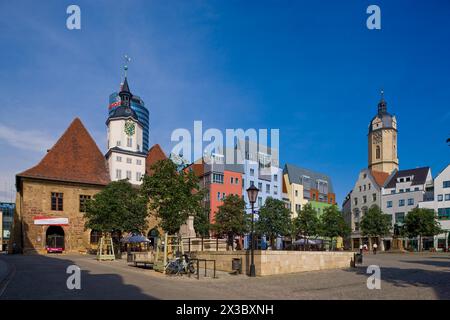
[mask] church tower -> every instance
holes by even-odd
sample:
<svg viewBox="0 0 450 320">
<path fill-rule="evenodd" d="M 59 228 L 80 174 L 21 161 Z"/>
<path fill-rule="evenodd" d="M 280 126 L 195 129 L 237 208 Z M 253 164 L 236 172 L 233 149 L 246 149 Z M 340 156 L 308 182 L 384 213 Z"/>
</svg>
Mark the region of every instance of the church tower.
<svg viewBox="0 0 450 320">
<path fill-rule="evenodd" d="M 390 174 L 394 169 L 398 170 L 397 141 L 397 126 L 396 117 L 387 112 L 387 104 L 384 98 L 384 94 L 382 90 L 381 95 L 381 99 L 378 105 L 378 111 L 376 116 L 371 121 L 369 125 L 368 131 L 368 168 L 375 171 L 385 172 Z"/>
<path fill-rule="evenodd" d="M 108 163 L 111 181 L 127 179 L 130 183 L 140 185 L 142 182 L 141 178 L 145 173 L 145 164 L 146 154 L 143 149 L 143 127 L 139 120 L 137 115 L 130 105 L 132 95 L 129 89 L 127 78 L 125 77 L 120 93 L 121 103 L 108 118 L 106 122 L 108 138 L 108 150 L 106 157 Z"/>
</svg>

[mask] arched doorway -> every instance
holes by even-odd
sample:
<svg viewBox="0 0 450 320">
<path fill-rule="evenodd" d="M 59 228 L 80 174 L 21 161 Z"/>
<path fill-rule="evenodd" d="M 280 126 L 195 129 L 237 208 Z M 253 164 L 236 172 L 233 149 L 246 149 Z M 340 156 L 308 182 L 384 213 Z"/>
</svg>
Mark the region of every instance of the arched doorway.
<svg viewBox="0 0 450 320">
<path fill-rule="evenodd" d="M 155 227 L 148 232 L 147 238 L 150 240 L 149 246 L 153 246 L 151 247 L 155 248 L 157 244 L 157 240 L 160 235 L 158 230 Z"/>
<path fill-rule="evenodd" d="M 49 226 L 46 232 L 46 248 L 48 253 L 57 252 L 61 253 L 64 251 L 65 245 L 64 231 L 62 227 L 60 226 Z"/>
</svg>

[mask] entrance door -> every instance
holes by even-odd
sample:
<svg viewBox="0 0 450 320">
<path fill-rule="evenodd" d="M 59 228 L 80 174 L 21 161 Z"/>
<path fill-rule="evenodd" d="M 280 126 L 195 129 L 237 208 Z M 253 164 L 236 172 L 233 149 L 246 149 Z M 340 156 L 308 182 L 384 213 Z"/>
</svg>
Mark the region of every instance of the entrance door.
<svg viewBox="0 0 450 320">
<path fill-rule="evenodd" d="M 46 248 L 48 253 L 57 252 L 62 253 L 64 250 L 65 246 L 64 235 L 64 231 L 62 227 L 60 226 L 51 226 L 47 229 L 46 236 Z"/>
<path fill-rule="evenodd" d="M 149 246 L 152 246 L 156 250 L 157 240 L 159 236 L 159 232 L 156 228 L 149 230 L 147 237 L 150 241 Z"/>
</svg>

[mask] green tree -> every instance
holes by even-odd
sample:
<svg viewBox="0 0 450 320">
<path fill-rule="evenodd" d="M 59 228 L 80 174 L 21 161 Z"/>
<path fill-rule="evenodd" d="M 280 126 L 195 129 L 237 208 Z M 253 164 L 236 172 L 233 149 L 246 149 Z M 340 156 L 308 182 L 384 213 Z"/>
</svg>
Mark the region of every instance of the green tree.
<svg viewBox="0 0 450 320">
<path fill-rule="evenodd" d="M 390 232 L 392 222 L 390 216 L 383 213 L 377 205 L 373 205 L 362 217 L 360 225 L 362 235 L 369 237 L 369 251 L 372 245 L 371 241 L 372 237 L 380 238 L 386 235 Z"/>
<path fill-rule="evenodd" d="M 343 216 L 339 210 L 336 205 L 332 205 L 332 206 L 325 208 L 323 213 L 320 218 L 321 224 L 320 233 L 322 236 L 330 238 L 330 249 L 332 249 L 332 243 L 333 239 L 339 236 L 343 237 L 347 236 L 350 232 L 350 227 L 346 224 Z"/>
<path fill-rule="evenodd" d="M 234 238 L 237 235 L 243 235 L 250 230 L 249 229 L 250 215 L 246 214 L 245 209 L 245 203 L 243 199 L 239 196 L 230 194 L 224 198 L 222 205 L 218 207 L 218 211 L 215 216 L 215 221 L 214 228 L 218 235 L 222 235 L 226 236 L 228 240 L 227 244 L 232 247 Z"/>
<path fill-rule="evenodd" d="M 298 216 L 295 218 L 294 222 L 297 230 L 297 234 L 300 234 L 306 241 L 306 245 L 304 248 L 308 245 L 309 237 L 316 236 L 320 233 L 320 227 L 321 227 L 317 212 L 311 205 L 312 204 L 308 203 L 298 212 Z"/>
<path fill-rule="evenodd" d="M 258 221 L 256 223 L 256 231 L 261 235 L 265 235 L 269 237 L 272 249 L 275 249 L 275 240 L 278 235 L 284 236 L 289 234 L 290 215 L 290 211 L 285 206 L 284 202 L 280 200 L 269 197 L 266 200 L 264 205 L 260 208 Z"/>
<path fill-rule="evenodd" d="M 419 246 L 418 250 L 421 251 L 422 249 L 422 238 L 425 236 L 434 236 L 443 232 L 442 231 L 440 224 L 436 219 L 434 210 L 430 209 L 420 208 L 415 208 L 406 215 L 404 222 L 403 229 L 403 234 L 409 237 L 419 237 Z"/>
<path fill-rule="evenodd" d="M 211 228 L 211 225 L 209 219 L 207 210 L 202 210 L 204 211 L 201 211 L 195 216 L 194 221 L 194 228 L 198 236 L 199 235 L 205 237 L 209 236 L 209 232 Z"/>
<path fill-rule="evenodd" d="M 149 209 L 153 211 L 160 220 L 160 225 L 163 230 L 170 234 L 177 234 L 182 224 L 185 223 L 189 215 L 197 216 L 203 211 L 202 200 L 204 195 L 204 191 L 200 189 L 199 180 L 191 170 L 184 170 L 178 171 L 178 166 L 169 159 L 157 161 L 151 168 L 153 174 L 144 176 L 141 190 L 143 194 L 149 198 Z"/>
<path fill-rule="evenodd" d="M 86 205 L 86 211 L 85 216 L 86 220 L 85 227 L 90 229 L 99 231 L 103 233 L 119 232 L 120 236 L 123 232 L 137 233 L 141 233 L 145 231 L 147 227 L 147 218 L 148 214 L 147 207 L 147 198 L 141 195 L 138 190 L 125 180 L 111 182 L 105 189 L 95 195 L 92 200 L 88 201 Z"/>
</svg>

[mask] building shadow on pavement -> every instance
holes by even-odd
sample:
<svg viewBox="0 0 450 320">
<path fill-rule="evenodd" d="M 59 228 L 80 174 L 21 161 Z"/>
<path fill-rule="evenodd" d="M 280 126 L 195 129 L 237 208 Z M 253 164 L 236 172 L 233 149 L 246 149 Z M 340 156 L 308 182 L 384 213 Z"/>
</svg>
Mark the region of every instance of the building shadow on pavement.
<svg viewBox="0 0 450 320">
<path fill-rule="evenodd" d="M 403 260 L 399 262 L 401 262 L 403 263 L 420 264 L 432 266 L 441 267 L 448 267 L 450 272 L 450 261 L 446 261 L 430 260 Z M 449 285 L 450 287 L 450 282 Z"/>
<path fill-rule="evenodd" d="M 0 300 L 12 300 L 33 299 L 70 300 L 75 299 L 80 300 L 103 299 L 140 300 L 156 299 L 156 298 L 142 292 L 140 288 L 136 286 L 124 283 L 123 278 L 120 274 L 112 273 L 104 273 L 84 270 L 81 266 L 81 289 L 76 289 L 70 290 L 67 286 L 68 278 L 74 273 L 67 273 L 67 268 L 77 263 L 64 255 L 55 256 L 53 255 L 30 255 L 12 254 L 0 256 L 0 259 L 8 264 L 10 271 L 6 281 L 3 281 L 5 287 L 0 289 L 0 294 L 3 290 Z M 102 262 L 98 262 L 101 270 Z"/>
<path fill-rule="evenodd" d="M 438 299 L 450 299 L 450 271 L 430 270 L 414 268 L 410 269 L 405 268 L 387 267 L 381 266 L 381 282 L 389 283 L 397 287 L 408 287 L 412 286 L 417 287 L 432 288 L 434 291 Z M 353 272 L 359 275 L 363 275 L 367 277 L 371 275 L 367 273 L 367 266 L 358 266 L 357 268 L 347 269 L 348 272 Z M 403 261 L 401 262 L 422 263 L 424 261 Z"/>
</svg>

